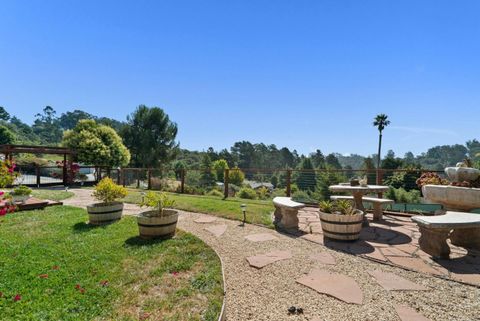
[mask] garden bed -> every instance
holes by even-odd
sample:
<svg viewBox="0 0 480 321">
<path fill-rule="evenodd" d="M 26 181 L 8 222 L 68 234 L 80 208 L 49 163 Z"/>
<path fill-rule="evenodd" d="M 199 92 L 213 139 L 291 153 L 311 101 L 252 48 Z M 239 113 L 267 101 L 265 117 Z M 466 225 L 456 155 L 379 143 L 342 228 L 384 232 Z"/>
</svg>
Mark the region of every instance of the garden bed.
<svg viewBox="0 0 480 321">
<path fill-rule="evenodd" d="M 38 211 L 11 214 L 0 219 L 0 270 L 0 315 L 6 319 L 54 319 L 71 320 L 112 319 L 152 319 L 175 320 L 217 320 L 222 306 L 223 292 L 221 263 L 214 251 L 190 233 L 178 232 L 174 239 L 163 241 L 144 241 L 138 238 L 138 229 L 133 217 L 127 217 L 117 223 L 102 227 L 92 227 L 86 224 L 87 214 L 83 209 L 59 206 L 45 209 L 40 216 Z"/>
</svg>

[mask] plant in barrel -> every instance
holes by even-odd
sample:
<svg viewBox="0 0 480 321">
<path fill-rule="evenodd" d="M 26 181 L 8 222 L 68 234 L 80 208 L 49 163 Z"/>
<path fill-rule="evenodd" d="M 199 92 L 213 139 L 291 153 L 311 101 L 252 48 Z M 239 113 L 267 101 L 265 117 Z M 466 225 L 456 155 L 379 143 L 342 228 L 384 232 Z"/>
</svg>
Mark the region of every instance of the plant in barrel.
<svg viewBox="0 0 480 321">
<path fill-rule="evenodd" d="M 116 200 L 123 198 L 127 195 L 127 191 L 123 186 L 117 185 L 110 177 L 105 177 L 96 185 L 92 196 L 101 202 L 93 204 L 87 206 L 87 210 L 89 215 L 89 223 L 95 225 L 99 225 L 111 223 L 120 220 L 122 216 L 124 204 Z"/>
<path fill-rule="evenodd" d="M 354 203 L 349 200 L 336 200 L 334 201 L 323 201 L 319 203 L 321 224 L 324 236 L 332 239 L 348 241 L 358 240 L 362 226 L 364 214 L 363 212 L 355 208 Z"/>
<path fill-rule="evenodd" d="M 174 200 L 170 199 L 166 193 L 158 193 L 150 191 L 145 196 L 141 203 L 141 206 L 147 206 L 154 209 L 138 214 L 137 221 L 139 228 L 139 233 L 141 238 L 149 239 L 158 238 L 168 238 L 174 236 L 178 219 L 178 211 L 171 208 L 176 204 Z"/>
</svg>

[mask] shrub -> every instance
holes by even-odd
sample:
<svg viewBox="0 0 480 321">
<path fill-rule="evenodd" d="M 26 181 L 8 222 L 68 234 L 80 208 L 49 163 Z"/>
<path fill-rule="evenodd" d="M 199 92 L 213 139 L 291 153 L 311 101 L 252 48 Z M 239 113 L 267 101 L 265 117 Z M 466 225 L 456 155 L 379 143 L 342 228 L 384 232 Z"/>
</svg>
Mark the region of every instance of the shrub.
<svg viewBox="0 0 480 321">
<path fill-rule="evenodd" d="M 331 201 L 327 200 L 319 203 L 320 212 L 332 214 L 355 215 L 357 212 L 352 201 L 346 200 L 341 200 Z"/>
<path fill-rule="evenodd" d="M 256 191 L 250 188 L 244 187 L 243 189 L 242 187 L 238 193 L 238 197 L 245 199 L 256 199 L 257 195 Z"/>
<path fill-rule="evenodd" d="M 265 200 L 269 198 L 270 196 L 270 190 L 267 188 L 263 186 L 257 190 L 257 195 L 260 200 Z"/>
<path fill-rule="evenodd" d="M 418 179 L 417 179 L 416 183 L 419 189 L 422 189 L 423 186 L 428 185 L 447 185 L 449 184 L 448 180 L 442 178 L 436 173 L 431 172 L 427 172 L 427 173 L 422 174 L 420 178 Z"/>
<path fill-rule="evenodd" d="M 207 193 L 207 195 L 212 196 L 218 197 L 222 197 L 224 196 L 222 192 L 216 189 L 213 189 Z"/>
<path fill-rule="evenodd" d="M 1 188 L 12 185 L 15 179 L 18 175 L 18 173 L 14 171 L 14 170 L 16 166 L 14 163 L 10 163 L 9 161 L 0 161 L 0 188 Z"/>
<path fill-rule="evenodd" d="M 302 203 L 316 203 L 316 201 L 312 198 L 310 194 L 305 191 L 297 191 L 294 193 L 292 193 L 292 200 Z"/>
<path fill-rule="evenodd" d="M 149 191 L 144 198 L 141 203 L 140 206 L 145 206 L 152 207 L 156 209 L 156 215 L 154 216 L 163 216 L 165 207 L 166 208 L 170 208 L 174 206 L 175 205 L 175 201 L 170 199 L 166 193 L 157 193 L 150 191 Z"/>
<path fill-rule="evenodd" d="M 242 185 L 244 180 L 245 180 L 245 175 L 237 166 L 229 171 L 229 183 L 240 186 Z"/>
<path fill-rule="evenodd" d="M 13 191 L 9 194 L 13 195 L 18 196 L 27 196 L 31 194 L 32 193 L 32 189 L 28 188 L 27 186 L 21 185 L 17 187 L 13 189 Z"/>
<path fill-rule="evenodd" d="M 386 197 L 393 200 L 398 203 L 419 203 L 420 201 L 420 191 L 416 190 L 406 191 L 405 189 L 401 188 L 396 189 L 391 187 L 386 193 Z"/>
<path fill-rule="evenodd" d="M 122 186 L 115 184 L 111 178 L 105 177 L 96 185 L 94 190 L 93 195 L 96 199 L 105 203 L 109 203 L 115 201 L 116 199 L 125 197 L 127 194 L 127 190 Z"/>
</svg>

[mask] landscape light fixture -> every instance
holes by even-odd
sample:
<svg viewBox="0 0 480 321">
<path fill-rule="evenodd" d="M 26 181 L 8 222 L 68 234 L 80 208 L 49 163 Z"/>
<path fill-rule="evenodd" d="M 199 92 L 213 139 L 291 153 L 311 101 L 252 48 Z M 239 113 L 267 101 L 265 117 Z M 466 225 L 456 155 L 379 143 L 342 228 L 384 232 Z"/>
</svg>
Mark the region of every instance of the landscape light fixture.
<svg viewBox="0 0 480 321">
<path fill-rule="evenodd" d="M 243 213 L 243 219 L 242 226 L 244 226 L 246 221 L 246 211 L 247 205 L 245 204 L 241 204 L 241 209 Z"/>
</svg>

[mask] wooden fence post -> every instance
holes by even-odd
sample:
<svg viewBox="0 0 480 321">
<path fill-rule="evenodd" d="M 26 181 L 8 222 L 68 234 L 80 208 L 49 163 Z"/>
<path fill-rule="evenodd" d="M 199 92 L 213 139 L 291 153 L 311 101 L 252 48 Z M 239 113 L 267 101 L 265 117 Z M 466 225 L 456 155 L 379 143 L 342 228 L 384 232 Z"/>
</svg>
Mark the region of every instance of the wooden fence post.
<svg viewBox="0 0 480 321">
<path fill-rule="evenodd" d="M 125 169 L 123 167 L 121 170 L 122 184 L 124 188 L 126 185 L 125 173 Z"/>
<path fill-rule="evenodd" d="M 67 186 L 68 185 L 67 178 L 67 158 L 66 154 L 64 154 L 63 167 L 63 182 L 64 186 Z"/>
<path fill-rule="evenodd" d="M 148 169 L 147 172 L 147 188 L 149 191 L 152 187 L 151 180 L 151 169 Z"/>
<path fill-rule="evenodd" d="M 181 193 L 184 194 L 185 192 L 185 181 L 186 171 L 187 170 L 183 169 L 181 171 Z"/>
<path fill-rule="evenodd" d="M 286 185 L 286 195 L 287 197 L 291 197 L 291 169 L 289 169 L 287 170 Z"/>
<path fill-rule="evenodd" d="M 39 188 L 41 183 L 40 174 L 40 168 L 38 164 L 36 164 L 35 170 L 36 174 L 36 180 L 37 188 Z"/>
<path fill-rule="evenodd" d="M 229 195 L 229 169 L 225 169 L 224 174 L 224 199 L 227 199 Z"/>
<path fill-rule="evenodd" d="M 137 184 L 136 188 L 138 189 L 140 186 L 140 171 L 142 170 L 137 168 L 136 170 Z"/>
</svg>

